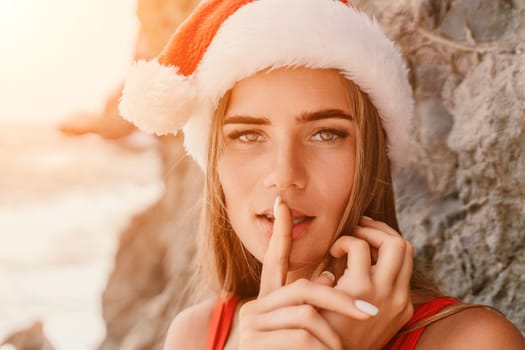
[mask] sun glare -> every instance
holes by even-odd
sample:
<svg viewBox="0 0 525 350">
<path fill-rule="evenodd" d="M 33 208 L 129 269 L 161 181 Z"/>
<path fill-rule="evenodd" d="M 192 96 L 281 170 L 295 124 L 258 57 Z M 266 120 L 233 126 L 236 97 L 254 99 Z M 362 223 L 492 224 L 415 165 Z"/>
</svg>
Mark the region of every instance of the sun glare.
<svg viewBox="0 0 525 350">
<path fill-rule="evenodd" d="M 19 40 L 20 36 L 28 35 L 33 31 L 39 28 L 42 23 L 42 19 L 45 18 L 45 12 L 46 8 L 43 1 L 33 0 L 0 0 L 0 36 L 3 50 L 7 45 L 7 48 L 13 48 Z"/>
<path fill-rule="evenodd" d="M 6 28 L 10 28 L 14 22 L 15 12 L 17 8 L 15 0 L 0 0 L 0 33 L 3 39 L 3 34 Z"/>
<path fill-rule="evenodd" d="M 119 85 L 133 56 L 134 44 L 137 26 L 136 12 L 136 0 L 45 0 L 0 0 L 0 56 L 2 60 L 0 67 L 0 121 L 5 119 L 56 121 L 70 114 L 82 111 L 100 111 L 107 96 Z"/>
<path fill-rule="evenodd" d="M 11 0 L 0 0 L 0 35 L 4 36 L 6 28 L 7 29 L 13 28 L 13 24 L 17 22 L 20 19 L 24 4 L 27 4 L 23 1 Z"/>
</svg>

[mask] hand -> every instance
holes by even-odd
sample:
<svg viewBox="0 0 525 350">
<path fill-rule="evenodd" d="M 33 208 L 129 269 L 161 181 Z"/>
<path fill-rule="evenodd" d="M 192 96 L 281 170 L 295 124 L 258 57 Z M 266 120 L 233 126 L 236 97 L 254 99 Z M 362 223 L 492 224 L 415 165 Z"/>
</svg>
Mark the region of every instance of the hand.
<svg viewBox="0 0 525 350">
<path fill-rule="evenodd" d="M 329 310 L 324 310 L 320 313 L 338 333 L 341 337 L 344 349 L 382 349 L 388 342 L 411 317 L 413 313 L 413 307 L 410 291 L 410 281 L 413 265 L 413 249 L 411 244 L 405 240 L 394 230 L 382 222 L 366 219 L 362 219 L 353 236 L 341 236 L 334 244 L 331 249 L 331 254 L 336 258 L 347 256 L 347 265 L 343 274 L 336 283 L 334 289 L 343 291 L 355 299 L 361 299 L 376 305 L 380 312 L 374 317 L 363 321 L 359 321 L 336 312 Z M 333 284 L 327 278 L 321 276 L 317 281 L 327 285 Z"/>
<path fill-rule="evenodd" d="M 305 349 L 342 350 L 343 346 L 339 336 L 318 310 L 322 309 L 337 313 L 353 319 L 365 320 L 371 317 L 357 309 L 352 298 L 346 292 L 304 279 L 285 285 L 288 271 L 288 261 L 292 243 L 291 230 L 292 226 L 290 212 L 284 203 L 277 203 L 273 232 L 264 258 L 261 276 L 260 292 L 256 300 L 248 302 L 241 307 L 239 318 L 239 349 L 285 349 L 296 348 Z"/>
</svg>

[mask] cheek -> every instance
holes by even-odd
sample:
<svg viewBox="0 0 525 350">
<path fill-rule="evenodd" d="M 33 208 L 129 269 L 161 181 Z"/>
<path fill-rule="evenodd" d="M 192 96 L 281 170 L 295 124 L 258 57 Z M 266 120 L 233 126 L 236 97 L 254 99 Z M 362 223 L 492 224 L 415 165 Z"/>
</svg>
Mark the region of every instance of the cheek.
<svg viewBox="0 0 525 350">
<path fill-rule="evenodd" d="M 317 171 L 311 173 L 316 173 L 316 182 L 319 193 L 324 205 L 338 218 L 344 209 L 350 196 L 353 187 L 355 167 L 355 157 L 354 152 L 343 152 L 339 155 L 334 155 L 333 159 L 329 159 L 322 163 L 317 165 Z"/>
<path fill-rule="evenodd" d="M 338 226 L 340 226 L 343 215 L 351 195 L 354 181 L 354 154 L 349 157 L 341 157 L 337 163 L 332 162 L 325 164 L 324 171 L 316 177 L 318 191 L 319 205 L 322 211 L 322 218 L 318 224 L 317 228 L 320 232 L 315 236 L 316 243 L 315 255 L 321 258 L 330 247 L 331 242 L 336 238 Z"/>
<path fill-rule="evenodd" d="M 219 180 L 222 186 L 226 200 L 227 206 L 231 209 L 238 208 L 242 202 L 250 199 L 250 193 L 256 182 L 256 175 L 254 169 L 249 164 L 238 157 L 234 157 L 226 155 L 218 159 L 218 172 Z"/>
<path fill-rule="evenodd" d="M 257 180 L 256 171 L 247 162 L 243 161 L 237 157 L 225 156 L 219 159 L 218 166 L 218 175 L 225 197 L 227 213 L 233 228 L 237 233 L 242 228 L 242 224 L 250 218 L 250 204 L 254 199 L 254 190 Z"/>
<path fill-rule="evenodd" d="M 252 203 L 257 201 L 255 191 L 257 180 L 254 169 L 245 162 L 241 162 L 237 159 L 226 156 L 219 160 L 217 169 L 219 180 L 221 184 L 225 198 L 226 210 L 230 224 L 238 238 L 251 254 L 261 261 L 264 253 L 265 242 L 262 236 L 253 235 L 254 228 L 251 220 L 252 216 Z"/>
<path fill-rule="evenodd" d="M 254 152 L 238 151 L 225 149 L 218 160 L 217 166 L 220 183 L 222 184 L 226 197 L 232 199 L 234 194 L 242 195 L 244 201 L 253 199 L 245 196 L 251 195 L 253 190 L 260 181 L 265 171 L 264 166 L 267 162 L 267 152 L 258 151 Z"/>
<path fill-rule="evenodd" d="M 333 177 L 332 181 L 329 181 L 330 188 L 326 191 L 331 194 L 331 201 L 332 209 L 340 216 L 343 212 L 347 204 L 351 194 L 353 186 L 353 169 L 343 172 L 336 174 L 337 170 L 334 169 Z"/>
</svg>

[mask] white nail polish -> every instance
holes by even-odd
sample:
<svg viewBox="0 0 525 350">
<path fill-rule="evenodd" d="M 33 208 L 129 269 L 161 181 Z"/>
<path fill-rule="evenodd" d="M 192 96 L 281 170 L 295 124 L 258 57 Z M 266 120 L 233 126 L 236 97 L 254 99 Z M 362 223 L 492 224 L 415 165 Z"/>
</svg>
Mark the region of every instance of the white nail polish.
<svg viewBox="0 0 525 350">
<path fill-rule="evenodd" d="M 361 311 L 369 315 L 373 316 L 377 315 L 379 310 L 378 309 L 377 307 L 365 301 L 361 300 L 356 300 L 355 302 L 355 306 Z"/>
<path fill-rule="evenodd" d="M 321 273 L 321 276 L 323 276 L 329 279 L 332 283 L 335 282 L 335 275 L 331 272 L 326 270 Z"/>
<path fill-rule="evenodd" d="M 362 218 L 369 221 L 373 221 L 373 219 L 367 216 L 362 216 Z"/>
<path fill-rule="evenodd" d="M 281 197 L 279 196 L 278 195 L 275 199 L 273 210 L 273 213 L 274 219 L 277 219 L 278 215 L 278 208 L 281 202 Z"/>
</svg>

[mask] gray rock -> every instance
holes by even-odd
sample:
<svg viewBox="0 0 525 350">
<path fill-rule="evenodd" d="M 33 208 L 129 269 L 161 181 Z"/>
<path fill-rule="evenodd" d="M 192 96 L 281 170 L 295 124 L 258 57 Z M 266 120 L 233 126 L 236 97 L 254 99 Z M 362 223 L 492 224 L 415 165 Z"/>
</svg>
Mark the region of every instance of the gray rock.
<svg viewBox="0 0 525 350">
<path fill-rule="evenodd" d="M 428 271 L 444 292 L 470 302 L 487 303 L 501 310 L 525 333 L 525 279 L 524 275 L 525 247 L 525 55 L 522 46 L 525 22 L 520 12 L 508 2 L 494 1 L 455 1 L 446 14 L 435 12 L 436 28 L 447 35 L 444 41 L 434 40 L 433 45 L 440 48 L 423 54 L 413 49 L 422 43 L 417 40 L 400 40 L 408 59 L 415 69 L 414 90 L 417 98 L 413 164 L 396 179 L 397 199 L 400 225 L 405 236 L 412 240 L 417 252 L 416 263 Z M 494 41 L 494 49 L 486 51 L 475 51 L 480 41 Z M 471 31 L 472 37 L 462 36 L 460 30 L 464 23 Z M 432 16 L 432 12 L 420 11 L 420 15 Z M 461 17 L 457 8 L 461 4 L 463 8 Z M 431 19 L 420 20 L 425 24 L 432 23 Z M 420 6 L 428 6 L 429 2 L 422 1 Z M 473 24 L 473 18 L 484 18 Z M 453 39 L 462 47 L 455 47 Z M 429 84 L 426 79 L 437 79 Z M 436 159 L 436 154 L 447 154 Z M 509 44 L 517 49 L 508 50 Z"/>
</svg>

